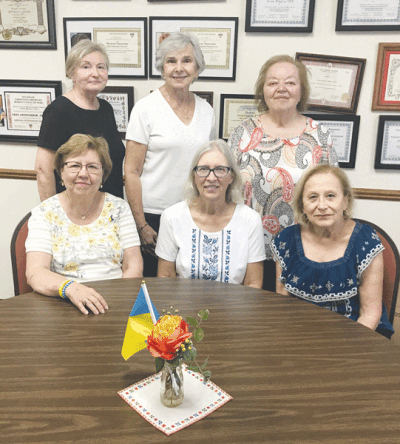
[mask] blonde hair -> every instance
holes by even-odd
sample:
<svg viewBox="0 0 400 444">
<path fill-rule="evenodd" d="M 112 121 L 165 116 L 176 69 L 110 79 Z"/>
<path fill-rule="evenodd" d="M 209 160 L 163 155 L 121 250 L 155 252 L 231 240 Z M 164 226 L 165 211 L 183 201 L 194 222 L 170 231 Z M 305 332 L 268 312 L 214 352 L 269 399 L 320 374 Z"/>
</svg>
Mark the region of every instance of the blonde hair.
<svg viewBox="0 0 400 444">
<path fill-rule="evenodd" d="M 344 196 L 347 197 L 348 205 L 346 211 L 342 216 L 346 219 L 351 217 L 354 203 L 354 194 L 351 185 L 347 176 L 340 168 L 327 164 L 321 164 L 311 168 L 303 174 L 300 180 L 296 185 L 291 203 L 294 213 L 296 221 L 301 225 L 308 223 L 308 220 L 303 217 L 304 213 L 303 196 L 305 186 L 308 180 L 312 177 L 319 174 L 332 174 L 339 180 Z"/>
<path fill-rule="evenodd" d="M 72 47 L 68 54 L 65 66 L 66 74 L 67 78 L 71 79 L 76 69 L 82 60 L 85 56 L 94 52 L 98 52 L 101 53 L 105 61 L 106 66 L 108 71 L 110 64 L 106 49 L 103 45 L 95 43 L 88 39 L 82 39 L 77 44 Z"/>
<path fill-rule="evenodd" d="M 307 68 L 299 61 L 288 55 L 276 55 L 267 60 L 261 68 L 255 86 L 255 100 L 257 104 L 257 108 L 260 113 L 268 111 L 268 107 L 265 100 L 264 93 L 264 87 L 266 79 L 266 75 L 269 68 L 276 63 L 282 63 L 284 62 L 293 64 L 298 69 L 300 81 L 301 93 L 301 97 L 297 107 L 297 111 L 304 111 L 310 94 L 310 85 L 309 85 Z"/>
<path fill-rule="evenodd" d="M 109 149 L 107 141 L 101 137 L 93 137 L 89 135 L 81 134 L 78 133 L 74 135 L 56 151 L 55 160 L 55 168 L 60 177 L 66 161 L 69 157 L 76 156 L 88 150 L 93 150 L 98 154 L 103 170 L 103 184 L 112 170 L 112 162 L 109 153 Z"/>
</svg>

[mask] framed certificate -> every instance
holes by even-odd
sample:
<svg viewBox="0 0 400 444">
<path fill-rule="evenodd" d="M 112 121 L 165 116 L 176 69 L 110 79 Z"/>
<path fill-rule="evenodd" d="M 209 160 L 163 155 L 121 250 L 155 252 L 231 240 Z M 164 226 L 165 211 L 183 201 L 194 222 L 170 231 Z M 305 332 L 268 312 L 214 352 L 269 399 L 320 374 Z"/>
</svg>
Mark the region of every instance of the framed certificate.
<svg viewBox="0 0 400 444">
<path fill-rule="evenodd" d="M 82 39 L 89 39 L 96 43 L 104 44 L 110 61 L 109 78 L 147 78 L 147 18 L 81 18 L 64 18 L 64 40 L 65 54 L 66 58 L 72 46 Z"/>
<path fill-rule="evenodd" d="M 0 141 L 25 142 L 36 142 L 38 137 L 41 124 L 43 111 L 52 101 L 62 93 L 62 81 L 13 80 L 0 80 Z"/>
<path fill-rule="evenodd" d="M 298 32 L 311 33 L 313 29 L 314 7 L 315 0 L 246 0 L 246 17 L 245 32 Z"/>
<path fill-rule="evenodd" d="M 355 163 L 358 140 L 360 117 L 356 115 L 336 114 L 321 114 L 304 112 L 304 115 L 308 116 L 317 121 L 322 122 L 328 128 L 332 138 L 333 146 L 337 154 L 340 168 L 355 168 Z"/>
<path fill-rule="evenodd" d="M 241 123 L 245 120 L 252 117 L 258 113 L 257 109 L 257 105 L 255 102 L 254 95 L 236 94 L 221 94 L 220 101 L 220 120 L 219 137 L 226 140 L 228 139 L 232 131 Z"/>
<path fill-rule="evenodd" d="M 372 110 L 387 110 L 400 111 L 400 43 L 380 43 L 379 45 L 376 69 L 374 88 L 372 106 Z"/>
<path fill-rule="evenodd" d="M 175 31 L 185 32 L 195 34 L 199 40 L 206 64 L 206 68 L 198 77 L 202 79 L 213 80 L 235 80 L 236 74 L 237 41 L 238 33 L 238 18 L 230 18 L 226 17 L 218 18 L 184 17 L 150 17 L 150 78 L 160 78 L 161 76 L 155 67 L 155 56 L 159 45 L 168 34 Z"/>
<path fill-rule="evenodd" d="M 121 138 L 125 138 L 126 133 L 130 114 L 134 104 L 134 91 L 133 87 L 118 87 L 110 86 L 112 87 L 107 87 L 100 93 L 96 96 L 108 101 L 112 105 L 118 130 L 121 134 Z"/>
<path fill-rule="evenodd" d="M 383 1 L 379 0 L 338 0 L 336 24 L 336 31 L 400 31 L 400 0 L 387 0 Z"/>
<path fill-rule="evenodd" d="M 309 72 L 309 80 L 311 89 L 308 104 L 308 109 L 318 111 L 330 111 L 356 114 L 366 60 L 362 59 L 336 56 L 330 56 L 314 54 L 296 53 L 296 59 L 301 61 L 306 67 Z"/>
<path fill-rule="evenodd" d="M 400 169 L 400 116 L 388 115 L 381 115 L 379 118 L 375 163 L 375 169 Z"/>
<path fill-rule="evenodd" d="M 54 6 L 54 0 L 42 0 L 38 1 L 26 0 L 0 0 L 0 48 L 5 49 L 57 49 Z"/>
</svg>

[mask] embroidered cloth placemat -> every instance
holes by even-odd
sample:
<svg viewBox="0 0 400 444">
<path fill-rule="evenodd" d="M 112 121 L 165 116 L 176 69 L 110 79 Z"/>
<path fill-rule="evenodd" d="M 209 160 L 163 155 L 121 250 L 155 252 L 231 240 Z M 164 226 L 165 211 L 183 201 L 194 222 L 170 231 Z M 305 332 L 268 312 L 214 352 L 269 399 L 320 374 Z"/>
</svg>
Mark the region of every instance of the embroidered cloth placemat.
<svg viewBox="0 0 400 444">
<path fill-rule="evenodd" d="M 161 372 L 153 375 L 118 392 L 121 397 L 146 420 L 155 427 L 163 432 L 168 436 L 192 424 L 208 415 L 233 398 L 210 380 L 205 385 L 201 375 L 184 368 L 184 399 L 181 405 L 171 408 L 164 406 L 160 400 L 160 390 Z"/>
</svg>

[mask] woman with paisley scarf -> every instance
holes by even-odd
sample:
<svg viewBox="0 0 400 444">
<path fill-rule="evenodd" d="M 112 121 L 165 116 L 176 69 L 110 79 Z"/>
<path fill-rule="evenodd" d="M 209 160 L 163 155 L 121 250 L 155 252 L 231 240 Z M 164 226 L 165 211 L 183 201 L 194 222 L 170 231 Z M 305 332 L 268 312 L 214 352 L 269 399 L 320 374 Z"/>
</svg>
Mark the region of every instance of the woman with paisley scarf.
<svg viewBox="0 0 400 444">
<path fill-rule="evenodd" d="M 275 292 L 275 264 L 272 257 L 271 244 L 275 236 L 285 228 L 295 223 L 293 210 L 290 205 L 294 188 L 303 173 L 314 165 L 323 163 L 337 165 L 337 157 L 328 131 L 319 123 L 301 114 L 305 109 L 310 90 L 305 66 L 288 55 L 278 55 L 269 59 L 261 68 L 255 87 L 255 97 L 260 114 L 241 123 L 231 134 L 228 143 L 237 159 L 244 183 L 244 196 L 246 204 L 261 214 L 263 224 L 265 246 L 267 259 L 264 263 L 264 277 L 263 288 Z"/>
</svg>

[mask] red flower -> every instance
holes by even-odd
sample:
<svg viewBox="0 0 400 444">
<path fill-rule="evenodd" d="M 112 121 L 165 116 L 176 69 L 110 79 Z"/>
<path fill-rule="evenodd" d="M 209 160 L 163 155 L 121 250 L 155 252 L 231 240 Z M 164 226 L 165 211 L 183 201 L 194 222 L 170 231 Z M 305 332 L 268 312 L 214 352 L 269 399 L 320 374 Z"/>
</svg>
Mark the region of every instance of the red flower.
<svg viewBox="0 0 400 444">
<path fill-rule="evenodd" d="M 163 359 L 170 360 L 174 358 L 177 351 L 185 340 L 190 338 L 193 334 L 189 331 L 188 324 L 179 316 L 165 315 L 158 321 L 153 330 L 147 339 L 147 347 L 152 355 L 155 357 L 159 357 Z"/>
</svg>

